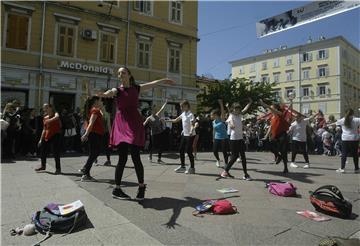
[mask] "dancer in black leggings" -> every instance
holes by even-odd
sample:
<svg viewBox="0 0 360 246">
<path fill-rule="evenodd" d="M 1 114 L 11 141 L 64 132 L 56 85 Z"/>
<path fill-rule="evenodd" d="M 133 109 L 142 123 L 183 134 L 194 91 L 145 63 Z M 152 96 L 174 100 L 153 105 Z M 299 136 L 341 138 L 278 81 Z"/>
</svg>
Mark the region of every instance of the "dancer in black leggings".
<svg viewBox="0 0 360 246">
<path fill-rule="evenodd" d="M 280 156 L 284 164 L 284 168 L 283 173 L 288 173 L 288 169 L 287 164 L 288 160 L 287 155 L 289 142 L 288 141 L 288 137 L 287 132 L 289 128 L 290 124 L 289 123 L 285 118 L 285 110 L 282 109 L 279 104 L 274 104 L 270 106 L 266 104 L 260 98 L 260 103 L 264 108 L 268 108 L 272 112 L 273 116 L 271 119 L 271 133 L 272 137 L 277 143 L 278 149 L 279 147 L 278 152 L 280 152 Z M 292 100 L 290 100 L 290 104 L 289 108 L 291 113 L 292 105 Z M 290 122 L 292 118 L 292 113 L 289 120 Z"/>
<path fill-rule="evenodd" d="M 162 79 L 147 83 L 137 85 L 134 78 L 131 74 L 130 70 L 126 67 L 121 67 L 118 71 L 118 77 L 121 82 L 118 88 L 114 88 L 103 93 L 98 93 L 98 96 L 110 98 L 115 98 L 117 110 L 110 135 L 110 144 L 113 146 L 117 146 L 119 153 L 119 159 L 115 173 L 115 183 L 116 185 L 112 193 L 113 198 L 122 199 L 131 199 L 128 195 L 122 191 L 120 187 L 125 166 L 127 161 L 129 148 L 135 168 L 139 184 L 139 187 L 136 199 L 140 200 L 144 199 L 146 187 L 144 183 L 144 171 L 140 156 L 140 148 L 144 146 L 145 142 L 145 132 L 143 124 L 143 119 L 138 110 L 139 100 L 139 96 L 141 92 L 152 89 L 161 84 L 167 84 L 172 85 L 176 82 L 170 79 Z"/>
<path fill-rule="evenodd" d="M 195 120 L 194 116 L 190 110 L 190 106 L 189 102 L 185 100 L 180 105 L 182 112 L 180 116 L 173 120 L 167 120 L 167 122 L 175 123 L 181 121 L 182 121 L 182 129 L 180 145 L 179 149 L 181 165 L 173 171 L 178 173 L 195 174 L 194 159 L 192 147 L 194 138 L 194 133 L 193 129 Z M 186 171 L 185 164 L 185 152 L 187 153 L 190 161 L 190 166 Z"/>
<path fill-rule="evenodd" d="M 250 106 L 252 102 L 251 98 L 250 101 L 242 110 L 238 103 L 234 103 L 229 116 L 227 120 L 229 128 L 231 129 L 230 134 L 230 142 L 231 158 L 229 162 L 226 166 L 224 171 L 221 173 L 221 177 L 226 178 L 230 176 L 229 172 L 232 166 L 236 161 L 240 154 L 241 158 L 244 175 L 243 179 L 249 181 L 251 180 L 250 176 L 247 172 L 247 164 L 245 152 L 246 147 L 243 138 L 243 134 L 242 115 L 246 113 Z"/>
<path fill-rule="evenodd" d="M 61 174 L 60 155 L 61 143 L 60 139 L 61 127 L 61 123 L 58 112 L 56 112 L 51 104 L 44 104 L 43 110 L 46 115 L 43 120 L 43 130 L 38 145 L 39 149 L 41 146 L 41 166 L 34 170 L 38 172 L 41 171 L 46 170 L 46 160 L 47 156 L 52 148 L 53 155 L 55 160 L 56 169 L 55 174 Z"/>
<path fill-rule="evenodd" d="M 100 109 L 102 106 L 102 102 L 100 98 L 95 96 L 87 99 L 85 103 L 84 110 L 84 118 L 87 124 L 86 131 L 81 138 L 82 142 L 88 141 L 89 148 L 89 156 L 87 161 L 83 168 L 80 170 L 83 174 L 81 180 L 82 182 L 87 181 L 92 181 L 93 179 L 90 174 L 90 170 L 94 162 L 100 153 L 102 140 L 104 134 L 103 115 L 102 111 Z"/>
<path fill-rule="evenodd" d="M 360 122 L 360 118 L 354 116 L 354 112 L 351 108 L 346 111 L 345 117 L 337 121 L 335 124 L 342 127 L 342 146 L 341 167 L 335 171 L 339 173 L 344 173 L 345 171 L 346 160 L 348 155 L 352 155 L 355 169 L 355 173 L 359 173 L 359 156 L 358 152 L 360 135 L 359 132 Z"/>
</svg>

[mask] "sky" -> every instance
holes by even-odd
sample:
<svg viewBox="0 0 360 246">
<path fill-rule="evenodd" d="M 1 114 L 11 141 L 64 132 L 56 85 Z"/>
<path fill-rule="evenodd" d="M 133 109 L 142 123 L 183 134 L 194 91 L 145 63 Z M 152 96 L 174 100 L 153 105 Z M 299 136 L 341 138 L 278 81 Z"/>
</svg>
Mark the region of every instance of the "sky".
<svg viewBox="0 0 360 246">
<path fill-rule="evenodd" d="M 259 39 L 256 36 L 255 22 L 282 13 L 291 9 L 299 7 L 309 3 L 304 1 L 199 1 L 198 12 L 198 36 L 200 39 L 198 46 L 197 74 L 212 77 L 218 79 L 223 79 L 228 78 L 231 72 L 231 66 L 228 62 L 235 60 L 260 54 L 266 49 L 279 48 L 281 44 L 291 47 L 306 43 L 310 35 L 314 41 L 323 36 L 330 38 L 341 35 L 356 47 L 360 48 L 360 8 L 349 11 L 285 31 Z"/>
</svg>

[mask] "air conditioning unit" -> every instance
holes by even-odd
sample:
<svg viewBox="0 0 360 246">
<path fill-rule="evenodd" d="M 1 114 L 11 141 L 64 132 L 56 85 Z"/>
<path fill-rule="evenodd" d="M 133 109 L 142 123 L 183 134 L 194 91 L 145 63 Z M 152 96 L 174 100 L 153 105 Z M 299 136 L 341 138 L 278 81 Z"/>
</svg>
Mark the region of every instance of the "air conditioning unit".
<svg viewBox="0 0 360 246">
<path fill-rule="evenodd" d="M 89 29 L 84 29 L 81 34 L 82 38 L 88 40 L 96 40 L 97 38 L 97 31 Z"/>
</svg>

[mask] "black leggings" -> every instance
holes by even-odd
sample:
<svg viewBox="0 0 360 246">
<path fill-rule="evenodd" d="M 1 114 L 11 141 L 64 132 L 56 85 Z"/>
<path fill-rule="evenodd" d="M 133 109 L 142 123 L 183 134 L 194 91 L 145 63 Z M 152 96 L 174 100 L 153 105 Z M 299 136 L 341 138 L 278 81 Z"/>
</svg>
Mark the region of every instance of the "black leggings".
<svg viewBox="0 0 360 246">
<path fill-rule="evenodd" d="M 88 137 L 88 146 L 89 156 L 86 163 L 84 167 L 84 174 L 89 175 L 90 175 L 90 170 L 94 162 L 99 155 L 100 153 L 101 147 L 100 149 L 99 143 L 102 143 L 102 136 L 96 133 L 92 132 L 91 132 Z"/>
<path fill-rule="evenodd" d="M 162 154 L 163 151 L 165 147 L 164 144 L 164 132 L 165 134 L 164 130 L 162 133 L 156 134 L 151 136 L 151 147 L 149 151 L 149 157 L 152 158 L 152 155 L 154 151 L 157 151 L 158 153 L 158 160 L 161 160 Z"/>
<path fill-rule="evenodd" d="M 214 139 L 213 150 L 214 156 L 216 157 L 217 161 L 221 161 L 220 160 L 218 152 L 220 147 L 223 153 L 225 164 L 229 163 L 228 162 L 228 155 L 227 151 L 228 139 Z"/>
<path fill-rule="evenodd" d="M 47 141 L 44 140 L 42 143 L 41 150 L 41 165 L 42 167 L 46 167 L 46 160 L 47 156 L 51 149 L 52 147 L 53 158 L 54 156 L 56 168 L 58 170 L 62 169 L 61 168 L 60 159 L 61 141 L 61 137 L 59 133 L 53 136 Z"/>
<path fill-rule="evenodd" d="M 111 148 L 109 146 L 109 139 L 110 137 L 109 132 L 106 132 L 103 137 L 102 140 L 103 138 L 103 145 L 105 156 L 106 154 L 107 161 L 110 161 Z"/>
<path fill-rule="evenodd" d="M 130 151 L 131 157 L 134 164 L 135 169 L 139 184 L 143 184 L 144 182 L 144 170 L 143 165 L 141 161 L 140 154 L 140 147 L 135 145 L 123 142 L 118 145 L 119 158 L 117 166 L 115 172 L 115 185 L 120 186 L 124 170 L 128 157 L 128 152 L 130 148 Z"/>
<path fill-rule="evenodd" d="M 232 166 L 236 161 L 240 154 L 242 162 L 242 165 L 245 176 L 247 176 L 247 165 L 245 151 L 246 148 L 245 143 L 243 139 L 239 139 L 241 140 L 230 140 L 231 159 L 230 160 L 228 164 L 226 165 L 225 170 L 227 172 L 229 172 Z"/>
<path fill-rule="evenodd" d="M 341 168 L 343 169 L 345 168 L 347 156 L 350 154 L 353 156 L 354 166 L 355 166 L 355 170 L 358 170 L 359 168 L 359 158 L 358 151 L 359 141 L 344 141 L 343 139 L 342 144 L 342 149 L 341 164 Z"/>
<path fill-rule="evenodd" d="M 288 136 L 286 132 L 284 132 L 282 133 L 273 140 L 276 142 L 277 150 L 277 152 L 279 152 L 281 158 L 284 164 L 284 170 L 285 170 L 289 169 L 287 167 L 288 157 L 287 159 L 288 143 Z"/>
<path fill-rule="evenodd" d="M 292 145 L 291 143 L 292 151 L 292 157 L 291 161 L 294 162 L 296 157 L 297 153 L 302 153 L 304 157 L 306 163 L 309 163 L 309 159 L 308 154 L 306 142 L 296 141 L 297 140 L 292 140 Z"/>
<path fill-rule="evenodd" d="M 191 169 L 192 168 L 194 168 L 194 158 L 192 150 L 193 141 L 194 137 L 192 136 L 182 136 L 181 139 L 179 150 L 180 154 L 181 166 L 184 167 L 185 167 L 185 150 L 188 155 L 190 162 Z"/>
</svg>

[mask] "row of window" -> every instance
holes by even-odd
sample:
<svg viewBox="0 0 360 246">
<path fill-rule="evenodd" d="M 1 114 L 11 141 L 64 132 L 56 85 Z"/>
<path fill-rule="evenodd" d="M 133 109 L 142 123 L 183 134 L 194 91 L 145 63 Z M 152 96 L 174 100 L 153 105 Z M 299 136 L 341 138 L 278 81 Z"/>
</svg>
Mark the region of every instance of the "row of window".
<svg viewBox="0 0 360 246">
<path fill-rule="evenodd" d="M 270 80 L 270 75 L 266 74 L 261 75 L 261 82 L 270 82 L 279 83 L 283 81 L 280 81 L 281 72 L 276 72 L 274 73 L 273 74 L 273 78 L 274 79 Z M 326 77 L 330 75 L 329 69 L 327 65 L 322 65 L 318 67 L 316 71 L 316 78 Z M 312 78 L 311 73 L 311 68 L 303 68 L 302 71 L 301 79 L 304 80 L 308 80 Z M 285 72 L 286 76 L 286 80 L 284 82 L 294 81 L 294 70 L 290 70 Z M 251 81 L 255 81 L 256 77 L 255 76 L 251 76 L 249 78 Z"/>
<path fill-rule="evenodd" d="M 317 58 L 317 60 L 324 60 L 329 58 L 329 52 L 326 48 L 322 50 L 318 50 L 316 54 Z M 301 58 L 301 62 L 303 63 L 312 61 L 313 57 L 313 55 L 311 52 L 307 52 L 302 54 Z M 272 62 L 273 69 L 274 68 L 280 67 L 280 58 L 275 58 Z M 293 56 L 291 55 L 286 57 L 285 62 L 286 65 L 293 65 Z M 268 68 L 268 61 L 262 61 L 261 66 L 262 70 L 267 70 Z M 256 70 L 256 64 L 250 64 L 250 72 L 255 72 Z M 240 66 L 239 69 L 240 74 L 244 74 L 245 72 L 245 64 L 244 66 Z"/>
<path fill-rule="evenodd" d="M 4 47 L 15 49 L 28 50 L 28 45 L 30 38 L 28 34 L 30 29 L 30 23 L 31 17 L 27 15 L 23 15 L 15 13 L 8 13 L 7 16 L 6 42 Z M 56 55 L 63 56 L 74 57 L 76 52 L 76 47 L 78 36 L 78 27 L 76 22 L 66 21 L 67 23 L 62 22 L 60 18 L 56 25 L 57 30 L 56 47 Z M 98 60 L 102 62 L 112 63 L 116 63 L 117 52 L 118 48 L 118 29 L 113 29 L 106 26 L 99 26 L 99 35 L 96 31 L 94 39 L 99 39 L 98 44 L 99 49 Z M 136 60 L 137 66 L 145 68 L 150 68 L 151 64 L 152 42 L 152 38 L 142 35 L 137 35 L 137 39 Z M 174 44 L 169 44 L 168 53 L 168 71 L 174 73 L 179 73 L 181 66 L 181 45 L 173 43 Z"/>
<path fill-rule="evenodd" d="M 181 24 L 182 22 L 183 5 L 182 1 L 173 1 L 170 1 L 169 22 L 177 23 Z M 152 16 L 153 14 L 153 7 L 154 1 L 150 0 L 144 0 L 142 1 L 134 1 L 133 4 L 133 8 L 134 10 L 146 15 Z"/>
<path fill-rule="evenodd" d="M 323 84 L 318 84 L 316 88 L 316 96 L 329 96 L 331 95 L 331 91 L 329 86 L 327 86 L 329 85 L 325 83 Z M 300 92 L 302 94 L 299 96 L 307 98 L 310 97 L 315 96 L 314 93 L 315 95 L 314 91 L 311 90 L 311 86 L 303 86 Z M 295 88 L 293 87 L 289 88 L 286 88 L 284 92 L 284 97 L 287 98 L 289 97 L 290 93 L 291 93 L 295 92 Z M 275 97 L 280 98 L 281 96 L 281 91 L 279 90 L 275 90 L 274 93 Z"/>
</svg>

